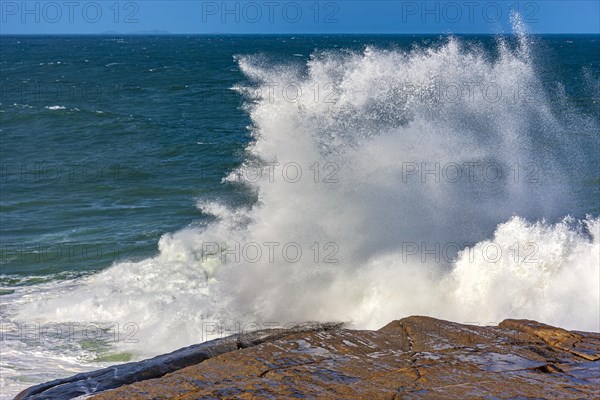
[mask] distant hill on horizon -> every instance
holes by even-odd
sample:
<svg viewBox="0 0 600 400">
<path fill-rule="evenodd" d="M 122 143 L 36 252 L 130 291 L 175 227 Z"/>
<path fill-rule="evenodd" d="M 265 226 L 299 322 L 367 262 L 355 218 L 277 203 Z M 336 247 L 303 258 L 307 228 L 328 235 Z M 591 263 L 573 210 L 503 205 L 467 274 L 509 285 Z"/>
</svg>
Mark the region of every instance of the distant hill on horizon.
<svg viewBox="0 0 600 400">
<path fill-rule="evenodd" d="M 132 34 L 137 35 L 146 35 L 150 34 L 155 35 L 172 34 L 168 31 L 162 30 L 144 30 L 140 31 L 125 32 L 109 31 L 105 31 L 100 33 L 100 34 L 107 35 L 121 35 L 125 34 L 130 35 Z"/>
</svg>

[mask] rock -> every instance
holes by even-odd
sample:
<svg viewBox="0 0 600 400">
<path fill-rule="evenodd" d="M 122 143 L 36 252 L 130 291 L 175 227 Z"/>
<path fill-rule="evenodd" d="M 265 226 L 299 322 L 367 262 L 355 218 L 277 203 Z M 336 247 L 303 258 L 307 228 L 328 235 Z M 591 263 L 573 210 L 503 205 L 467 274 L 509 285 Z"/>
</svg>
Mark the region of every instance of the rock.
<svg viewBox="0 0 600 400">
<path fill-rule="evenodd" d="M 136 382 L 160 377 L 166 374 L 201 362 L 217 355 L 257 345 L 266 341 L 277 339 L 296 332 L 307 332 L 315 330 L 326 330 L 340 326 L 335 324 L 320 324 L 316 323 L 302 325 L 289 329 L 274 329 L 257 331 L 214 340 L 180 349 L 171 353 L 155 357 L 147 360 L 118 365 L 95 371 L 78 374 L 69 378 L 56 380 L 34 386 L 23 391 L 16 396 L 15 400 L 27 399 L 50 400 L 70 399 L 80 396 L 99 392 Z"/>
<path fill-rule="evenodd" d="M 600 360 L 600 348 L 598 348 L 597 342 L 600 338 L 600 334 L 589 334 L 573 332 L 528 320 L 511 320 L 509 319 L 502 322 L 499 327 L 518 330 L 537 336 L 550 346 L 569 352 L 591 361 L 595 361 Z"/>
<path fill-rule="evenodd" d="M 124 399 L 212 399 L 225 398 L 404 399 L 429 398 L 433 399 L 500 398 L 598 399 L 600 384 L 600 334 L 570 331 L 527 320 L 505 320 L 498 326 L 479 327 L 449 322 L 427 317 L 414 316 L 391 322 L 377 331 L 351 330 L 332 325 L 258 334 L 253 338 L 227 338 L 204 347 L 218 345 L 219 353 L 152 379 L 139 374 L 132 384 L 113 382 L 111 387 L 123 386 L 91 396 L 93 400 Z M 65 399 L 73 397 L 42 397 L 46 392 L 40 384 L 42 390 L 21 394 L 21 399 L 36 399 L 41 398 Z M 75 376 L 67 386 L 88 381 Z M 163 360 L 177 359 L 174 351 Z M 135 363 L 130 363 L 126 370 L 135 371 Z M 49 390 L 61 388 L 55 385 Z"/>
</svg>

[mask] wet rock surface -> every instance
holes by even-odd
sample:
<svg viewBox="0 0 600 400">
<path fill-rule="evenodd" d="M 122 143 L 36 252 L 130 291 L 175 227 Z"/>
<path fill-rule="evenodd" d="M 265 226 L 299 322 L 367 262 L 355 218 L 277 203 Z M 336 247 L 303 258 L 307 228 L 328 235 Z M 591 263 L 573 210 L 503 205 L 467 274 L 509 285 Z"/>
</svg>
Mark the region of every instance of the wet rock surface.
<svg viewBox="0 0 600 400">
<path fill-rule="evenodd" d="M 324 331 L 341 326 L 337 324 L 320 324 L 316 323 L 300 325 L 290 329 L 273 329 L 250 332 L 242 335 L 235 335 L 210 341 L 180 349 L 176 351 L 138 362 L 122 364 L 90 372 L 78 374 L 68 378 L 55 380 L 28 388 L 17 395 L 14 400 L 28 399 L 45 400 L 52 400 L 69 399 L 100 392 L 132 383 L 161 377 L 168 373 L 196 364 L 220 354 L 254 346 L 267 341 L 272 341 L 296 332 Z"/>
<path fill-rule="evenodd" d="M 344 329 L 333 325 L 270 333 L 256 333 L 254 338 L 233 337 L 236 343 L 244 344 L 155 378 L 147 378 L 93 395 L 93 400 L 124 399 L 195 399 L 246 398 L 380 399 L 523 398 L 566 399 L 591 399 L 600 397 L 600 334 L 570 331 L 527 320 L 505 320 L 498 326 L 480 327 L 449 322 L 427 317 L 411 317 L 391 322 L 377 331 L 361 331 Z M 67 397 L 45 397 L 43 391 L 22 398 L 71 398 Z M 233 338 L 228 338 L 219 343 L 229 343 Z"/>
</svg>

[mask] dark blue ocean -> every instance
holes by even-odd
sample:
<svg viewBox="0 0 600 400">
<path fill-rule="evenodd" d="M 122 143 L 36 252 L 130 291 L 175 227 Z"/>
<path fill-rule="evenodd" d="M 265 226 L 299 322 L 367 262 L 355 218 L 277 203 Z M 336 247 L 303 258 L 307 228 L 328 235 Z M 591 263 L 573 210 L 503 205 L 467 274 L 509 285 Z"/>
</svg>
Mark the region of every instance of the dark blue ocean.
<svg viewBox="0 0 600 400">
<path fill-rule="evenodd" d="M 224 198 L 232 202 L 252 201 L 252 197 L 235 187 L 221 184 L 221 179 L 242 162 L 244 149 L 250 140 L 248 113 L 242 108 L 244 97 L 230 89 L 246 80 L 233 56 L 263 54 L 275 63 L 305 63 L 315 50 L 340 49 L 362 51 L 368 44 L 387 49 L 409 50 L 415 46 L 432 46 L 447 39 L 437 36 L 149 36 L 1 37 L 2 194 L 2 280 L 7 284 L 26 277 L 48 277 L 60 272 L 82 273 L 105 268 L 116 258 L 144 258 L 155 254 L 159 236 L 195 224 L 202 224 L 208 218 L 195 208 L 198 198 Z M 564 85 L 572 108 L 596 119 L 599 115 L 598 82 L 588 83 L 586 76 L 598 79 L 600 68 L 598 36 L 536 36 L 539 73 L 548 75 L 547 89 L 552 92 L 557 81 Z M 569 161 L 579 193 L 577 203 L 568 206 L 573 216 L 598 215 L 598 149 L 592 146 L 587 157 Z M 496 42 L 493 36 L 461 37 L 462 41 L 475 42 L 492 52 Z M 570 139 L 576 142 L 598 134 L 574 126 Z"/>
<path fill-rule="evenodd" d="M 222 318 L 252 320 L 345 320 L 362 327 L 376 326 L 404 313 L 423 313 L 486 323 L 501 317 L 530 317 L 567 326 L 593 330 L 599 320 L 592 313 L 598 305 L 598 233 L 600 209 L 600 41 L 599 35 L 503 36 L 173 36 L 0 36 L 0 266 L 0 317 L 10 327 L 2 395 L 32 383 L 101 365 L 97 354 L 127 354 L 116 361 L 138 358 L 199 341 L 200 322 Z M 23 342 L 18 335 L 24 322 L 68 322 L 137 323 L 140 343 L 128 346 L 88 347 L 81 341 Z M 277 261 L 209 263 L 205 243 L 231 246 L 275 241 L 299 243 L 307 253 L 314 243 L 341 262 L 314 269 L 312 259 L 281 268 Z M 536 245 L 537 267 L 511 258 L 499 260 L 505 270 L 483 278 L 492 268 L 461 258 L 464 248 L 478 249 L 487 239 L 503 250 L 521 242 Z M 418 252 L 405 243 L 434 247 L 457 241 L 447 260 L 435 260 L 442 272 L 431 281 L 399 255 Z M 302 169 L 302 178 L 278 179 L 248 177 L 271 162 Z M 45 350 L 63 361 L 37 360 L 33 355 Z M 580 305 L 576 316 L 565 298 Z M 404 261 L 393 271 L 391 259 Z M 465 314 L 476 303 L 481 310 Z M 511 301 L 498 301 L 509 292 Z"/>
</svg>

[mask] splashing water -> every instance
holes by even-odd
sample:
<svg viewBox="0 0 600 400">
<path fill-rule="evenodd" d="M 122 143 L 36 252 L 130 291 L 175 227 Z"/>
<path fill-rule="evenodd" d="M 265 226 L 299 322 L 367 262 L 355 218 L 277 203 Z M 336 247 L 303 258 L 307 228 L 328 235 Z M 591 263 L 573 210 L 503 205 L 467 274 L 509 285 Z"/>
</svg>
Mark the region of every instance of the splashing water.
<svg viewBox="0 0 600 400">
<path fill-rule="evenodd" d="M 508 318 L 530 318 L 571 329 L 600 330 L 599 304 L 600 220 L 591 216 L 581 222 L 568 217 L 573 192 L 564 160 L 578 160 L 581 150 L 569 142 L 568 127 L 552 105 L 537 75 L 526 35 L 519 35 L 516 47 L 499 40 L 497 54 L 492 55 L 452 38 L 435 48 L 415 48 L 409 52 L 365 48 L 364 52 L 315 52 L 306 66 L 284 65 L 274 68 L 261 57 L 238 57 L 239 66 L 252 83 L 234 88 L 246 95 L 253 136 L 244 164 L 224 180 L 238 185 L 240 180 L 256 195 L 257 201 L 246 208 L 232 208 L 217 202 L 199 202 L 202 212 L 216 216 L 216 221 L 202 228 L 191 228 L 161 237 L 158 257 L 134 263 L 119 263 L 102 272 L 58 288 L 48 285 L 19 298 L 14 320 L 36 318 L 49 321 L 120 321 L 138 324 L 137 343 L 118 343 L 121 351 L 129 351 L 141 358 L 204 340 L 207 324 L 223 321 L 248 322 L 343 321 L 356 328 L 377 328 L 394 319 L 414 314 L 424 314 L 452 320 L 485 324 Z"/>
</svg>

